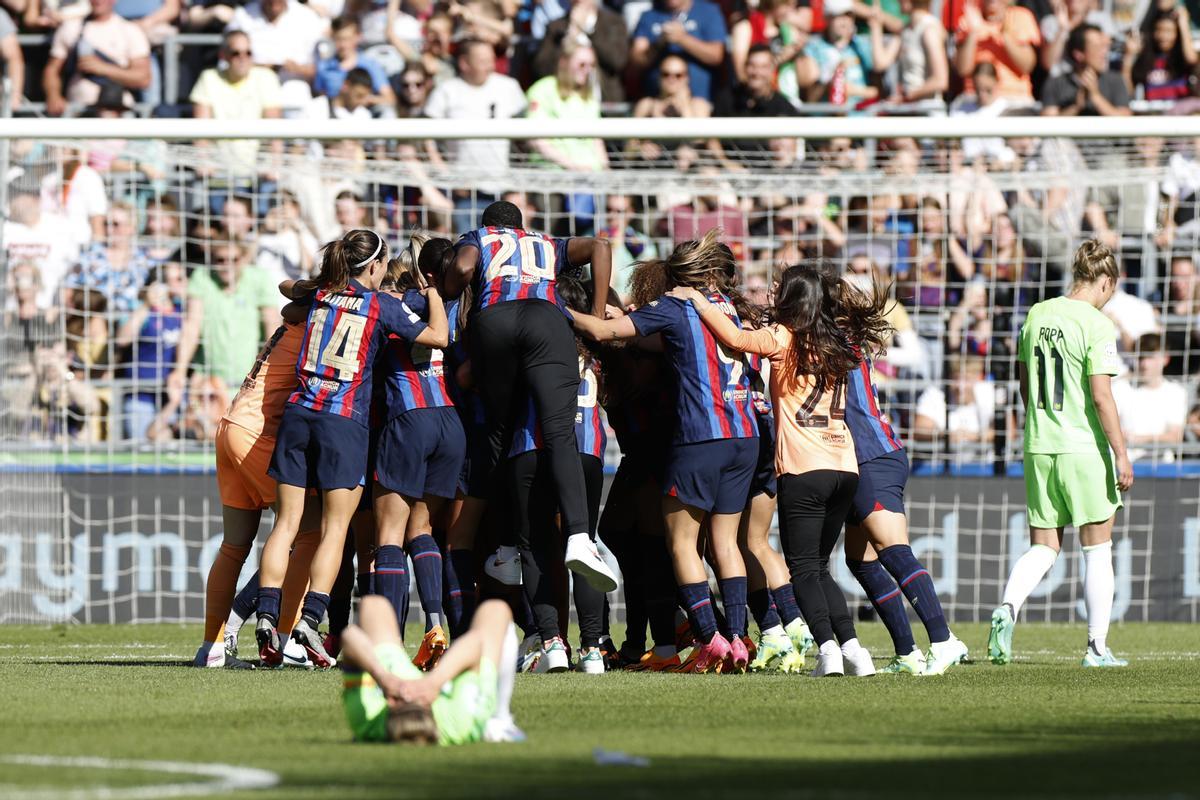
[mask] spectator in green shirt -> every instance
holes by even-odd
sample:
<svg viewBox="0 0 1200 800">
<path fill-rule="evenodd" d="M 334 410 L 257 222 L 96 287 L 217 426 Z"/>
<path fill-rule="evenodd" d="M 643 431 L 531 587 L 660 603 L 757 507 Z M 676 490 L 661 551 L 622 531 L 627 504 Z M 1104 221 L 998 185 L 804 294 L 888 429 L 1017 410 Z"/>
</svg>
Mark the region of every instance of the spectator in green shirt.
<svg viewBox="0 0 1200 800">
<path fill-rule="evenodd" d="M 201 362 L 205 373 L 220 378 L 231 390 L 235 390 L 252 367 L 261 344 L 280 324 L 280 299 L 267 274 L 255 266 L 247 265 L 248 254 L 238 242 L 229 241 L 215 245 L 212 250 L 212 268 L 196 268 L 189 281 L 188 296 L 180 343 L 177 352 L 175 368 L 168 378 L 168 388 L 174 392 L 181 392 L 186 383 L 188 369 L 199 347 L 203 346 Z"/>
<path fill-rule="evenodd" d="M 599 119 L 601 115 L 596 72 L 596 57 L 593 48 L 589 45 L 570 42 L 565 45 L 559 58 L 556 74 L 547 76 L 535 82 L 527 92 L 528 108 L 527 117 L 533 119 Z M 536 139 L 531 142 L 535 162 L 550 163 L 571 171 L 595 172 L 607 168 L 608 160 L 603 141 L 599 139 Z"/>
</svg>

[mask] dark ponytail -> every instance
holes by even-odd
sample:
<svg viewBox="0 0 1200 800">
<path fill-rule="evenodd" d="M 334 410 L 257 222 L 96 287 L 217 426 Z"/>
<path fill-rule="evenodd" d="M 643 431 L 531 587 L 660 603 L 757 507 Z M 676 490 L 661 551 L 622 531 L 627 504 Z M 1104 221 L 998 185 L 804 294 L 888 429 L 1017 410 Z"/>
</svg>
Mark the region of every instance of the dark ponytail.
<svg viewBox="0 0 1200 800">
<path fill-rule="evenodd" d="M 388 248 L 383 238 L 371 229 L 355 229 L 348 232 L 340 239 L 329 242 L 321 249 L 322 259 L 319 273 L 312 280 L 297 282 L 298 293 L 318 289 L 337 293 L 346 289 L 350 280 L 362 274 L 373 261 L 381 259 L 387 262 Z"/>
</svg>

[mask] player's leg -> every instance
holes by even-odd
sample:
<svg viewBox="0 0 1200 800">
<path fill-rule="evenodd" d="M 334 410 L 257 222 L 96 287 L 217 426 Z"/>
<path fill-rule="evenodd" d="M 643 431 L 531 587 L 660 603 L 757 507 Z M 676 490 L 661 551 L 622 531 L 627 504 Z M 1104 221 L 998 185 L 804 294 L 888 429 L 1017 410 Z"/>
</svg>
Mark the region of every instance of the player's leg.
<svg viewBox="0 0 1200 800">
<path fill-rule="evenodd" d="M 1112 533 L 1115 517 L 1102 522 L 1084 524 L 1079 528 L 1084 562 L 1084 587 L 1088 629 L 1088 645 L 1082 664 L 1088 667 L 1113 667 L 1126 666 L 1128 662 L 1113 655 L 1107 644 L 1107 635 L 1111 621 L 1115 584 L 1112 555 Z"/>
<path fill-rule="evenodd" d="M 645 567 L 640 551 L 637 523 L 635 492 L 639 478 L 636 461 L 627 453 L 622 458 L 609 488 L 608 498 L 598 523 L 598 536 L 615 556 L 621 571 L 626 609 L 625 638 L 614 660 L 618 668 L 638 663 L 646 649 L 646 627 L 648 622 L 646 600 Z"/>
<path fill-rule="evenodd" d="M 323 644 L 326 651 L 333 658 L 339 657 L 341 646 L 341 635 L 349 624 L 355 580 L 355 539 L 348 535 L 343 547 L 342 559 L 338 575 L 330 595 L 330 603 L 328 611 L 329 628 Z M 356 514 L 351 524 L 352 535 L 356 536 L 356 530 L 361 514 Z"/>
<path fill-rule="evenodd" d="M 246 663 L 236 659 L 236 651 L 227 654 L 222 641 L 222 633 L 234 599 L 237 579 L 252 548 L 253 541 L 258 531 L 262 511 L 236 508 L 224 504 L 222 508 L 223 526 L 222 543 L 210 568 L 206 587 L 205 624 L 202 644 L 192 662 L 195 667 L 218 667 Z"/>
<path fill-rule="evenodd" d="M 535 406 L 543 440 L 543 457 L 548 458 L 562 519 L 561 527 L 567 537 L 566 563 L 568 568 L 590 582 L 601 592 L 615 591 L 617 587 L 615 575 L 599 555 L 594 542 L 594 529 L 589 533 L 586 485 L 580 463 L 574 429 L 580 379 L 577 350 L 574 335 L 561 311 L 549 302 L 519 303 L 523 376 Z"/>
<path fill-rule="evenodd" d="M 718 631 L 718 624 L 714 611 L 705 568 L 697 549 L 701 525 L 706 515 L 705 510 L 683 504 L 677 497 L 666 495 L 662 498 L 667 531 L 667 540 L 680 600 L 691 621 L 692 629 L 700 644 L 693 667 L 698 672 L 719 671 L 730 651 L 730 644 Z"/>
<path fill-rule="evenodd" d="M 484 740 L 490 742 L 521 742 L 526 736 L 516 724 L 511 711 L 511 700 L 514 687 L 519 641 L 511 612 L 506 604 L 496 601 L 486 603 L 485 619 L 479 628 L 486 638 L 483 646 L 484 658 L 490 659 L 497 667 L 497 678 L 495 708 L 485 727 Z M 501 632 L 497 648 L 496 631 Z"/>
<path fill-rule="evenodd" d="M 266 666 L 280 666 L 282 662 L 282 646 L 277 630 L 282 594 L 282 587 L 291 551 L 304 511 L 306 489 L 302 486 L 280 483 L 277 490 L 276 520 L 271 533 L 264 546 L 260 561 L 257 613 L 259 618 L 256 633 L 261 659 Z"/>
<path fill-rule="evenodd" d="M 374 575 L 374 593 L 387 599 L 392 605 L 398 626 L 402 632 L 409 600 L 408 557 L 403 545 L 413 503 L 412 499 L 376 483 L 375 489 L 374 508 L 376 544 Z"/>
<path fill-rule="evenodd" d="M 858 641 L 853 619 L 850 613 L 843 592 L 830 572 L 830 557 L 841 535 L 858 483 L 858 473 L 834 472 L 835 480 L 832 493 L 826 499 L 826 511 L 821 530 L 819 578 L 829 611 L 831 624 L 841 648 L 843 663 L 849 676 L 869 676 L 875 674 L 872 658 L 867 650 Z"/>
<path fill-rule="evenodd" d="M 631 669 L 653 671 L 673 670 L 680 666 L 675 633 L 675 619 L 679 604 L 679 590 L 675 576 L 662 511 L 662 491 L 656 470 L 644 479 L 633 493 L 637 522 L 637 543 L 644 568 L 643 576 L 648 625 L 653 646 Z"/>
<path fill-rule="evenodd" d="M 457 636 L 468 628 L 477 603 L 476 555 L 475 548 L 479 525 L 487 508 L 486 499 L 466 495 L 455 501 L 450 525 L 447 532 L 448 557 L 444 565 L 448 576 L 453 572 L 453 580 L 459 592 L 458 605 L 452 604 L 448 610 L 448 619 L 451 636 Z"/>
<path fill-rule="evenodd" d="M 408 551 L 412 560 L 412 566 L 416 576 L 418 591 L 426 617 L 426 631 L 413 662 L 423 669 L 431 669 L 444 652 L 448 644 L 444 629 L 444 622 L 442 606 L 443 594 L 443 560 L 441 552 L 432 534 L 432 517 L 441 512 L 445 502 L 444 498 L 427 493 L 424 498 L 414 504 L 408 522 L 406 535 Z"/>
<path fill-rule="evenodd" d="M 1008 664 L 1012 658 L 1012 637 L 1016 619 L 1024 602 L 1053 566 L 1061 548 L 1064 526 L 1070 522 L 1070 511 L 1060 493 L 1056 471 L 1057 455 L 1027 454 L 1024 459 L 1027 515 L 1030 526 L 1030 547 L 1014 564 L 1005 587 L 1001 604 L 992 614 L 988 646 L 989 659 L 996 665 Z"/>
<path fill-rule="evenodd" d="M 848 568 L 865 592 L 873 607 L 888 631 L 893 643 L 895 654 L 891 662 L 879 671 L 885 674 L 919 674 L 925 671 L 925 657 L 914 641 L 901 590 L 894 580 L 879 562 L 864 525 L 847 525 L 845 531 L 845 555 Z"/>
<path fill-rule="evenodd" d="M 832 494 L 835 482 L 831 471 L 818 471 L 797 475 L 782 475 L 779 479 L 778 511 L 780 538 L 796 599 L 818 647 L 818 664 L 813 676 L 844 675 L 842 656 L 831 622 L 828 602 L 820 583 L 821 535 L 826 513 L 826 499 Z"/>
<path fill-rule="evenodd" d="M 560 625 L 559 601 L 565 598 L 565 579 L 559 535 L 555 525 L 555 508 L 552 485 L 540 451 L 531 451 L 511 459 L 510 464 L 518 482 L 529 487 L 524 515 L 529 528 L 529 547 L 520 550 L 524 595 L 530 606 L 541 642 L 541 651 L 531 669 L 539 673 L 556 673 L 569 669 L 569 658 Z"/>
<path fill-rule="evenodd" d="M 600 648 L 604 624 L 606 596 L 585 580 L 577 579 L 573 581 L 573 594 L 580 630 L 581 642 L 579 670 L 589 674 L 602 674 L 605 670 L 605 660 Z M 603 462 L 597 457 L 580 454 L 580 459 L 585 479 L 587 498 L 589 533 L 596 530 L 600 515 L 599 510 L 603 486 Z"/>
</svg>

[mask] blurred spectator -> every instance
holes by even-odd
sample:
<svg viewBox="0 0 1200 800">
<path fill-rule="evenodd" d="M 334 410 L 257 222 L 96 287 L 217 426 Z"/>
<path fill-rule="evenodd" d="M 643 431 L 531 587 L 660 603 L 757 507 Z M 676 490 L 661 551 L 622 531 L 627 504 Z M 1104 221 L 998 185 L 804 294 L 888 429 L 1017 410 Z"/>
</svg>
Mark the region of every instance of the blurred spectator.
<svg viewBox="0 0 1200 800">
<path fill-rule="evenodd" d="M 279 80 L 272 69 L 254 64 L 249 36 L 241 31 L 233 31 L 225 34 L 221 48 L 221 59 L 225 66 L 204 70 L 190 96 L 196 119 L 243 120 L 278 118 L 282 115 L 283 100 Z M 254 175 L 260 139 L 244 139 L 240 140 L 221 140 L 217 145 L 222 160 L 235 175 Z M 272 142 L 272 149 L 278 152 L 282 150 L 281 142 Z"/>
<path fill-rule="evenodd" d="M 155 270 L 140 293 L 141 304 L 123 323 L 115 339 L 117 348 L 131 348 L 130 359 L 124 375 L 134 383 L 133 389 L 124 397 L 125 438 L 136 441 L 144 440 L 156 417 L 165 404 L 166 398 L 162 390 L 175 363 L 182 330 L 182 314 L 173 301 L 163 272 Z"/>
<path fill-rule="evenodd" d="M 184 244 L 182 236 L 181 214 L 173 198 L 167 195 L 150 200 L 144 211 L 145 217 L 140 239 L 140 243 L 151 262 L 160 264 L 175 257 Z"/>
<path fill-rule="evenodd" d="M 42 276 L 36 261 L 24 259 L 8 261 L 7 296 L 12 299 L 4 315 L 6 336 L 15 337 L 20 347 L 32 359 L 38 349 L 49 345 L 59 339 L 59 331 L 55 322 L 57 314 L 41 301 L 42 289 Z M 18 363 L 7 364 L 7 371 L 10 375 Z M 9 354 L 15 352 L 10 346 Z"/>
<path fill-rule="evenodd" d="M 722 94 L 714 111 L 714 116 L 729 117 L 771 117 L 794 116 L 798 113 L 794 105 L 780 92 L 776 90 L 776 76 L 775 61 L 767 44 L 756 44 L 751 47 L 744 69 L 745 80 L 733 88 L 732 92 Z M 723 141 L 712 140 L 709 145 L 719 159 L 728 166 L 739 166 L 739 162 L 763 163 L 770 147 L 770 139 Z M 811 70 L 815 79 L 815 64 L 806 57 L 802 57 Z M 728 150 L 730 157 L 739 161 L 730 162 L 726 156 Z"/>
<path fill-rule="evenodd" d="M 879 13 L 869 16 L 869 24 L 874 70 L 883 74 L 898 61 L 898 78 L 889 101 L 897 103 L 909 103 L 931 100 L 941 101 L 945 92 L 949 89 L 949 64 L 946 50 L 947 36 L 940 20 L 930 12 L 931 0 L 902 0 L 901 11 L 909 15 L 909 19 L 898 36 L 885 40 L 883 18 Z"/>
<path fill-rule="evenodd" d="M 906 288 L 905 297 L 910 291 L 913 304 L 919 308 L 938 308 L 956 304 L 961 297 L 962 287 L 975 273 L 975 265 L 957 237 L 951 234 L 946 227 L 946 215 L 939 201 L 933 197 L 922 198 L 918 215 L 918 227 L 911 250 L 914 257 L 913 271 L 901 275 L 901 287 Z M 889 259 L 894 251 L 887 251 Z"/>
<path fill-rule="evenodd" d="M 816 62 L 818 70 L 818 83 L 810 90 L 808 99 L 819 99 L 837 105 L 856 105 L 863 101 L 876 99 L 880 93 L 870 80 L 873 67 L 870 36 L 856 34 L 853 0 L 826 0 L 824 10 L 826 26 L 823 37 L 811 37 L 804 52 Z"/>
<path fill-rule="evenodd" d="M 492 47 L 498 62 L 497 72 L 508 73 L 507 53 L 514 31 L 513 15 L 506 7 L 509 3 L 498 0 L 468 0 L 464 2 L 450 0 L 447 11 L 456 24 L 456 39 L 464 39 L 485 42 Z"/>
<path fill-rule="evenodd" d="M 1072 70 L 1050 78 L 1045 84 L 1042 95 L 1042 114 L 1048 116 L 1130 116 L 1128 89 L 1119 73 L 1109 69 L 1110 53 L 1110 39 L 1100 28 L 1090 24 L 1083 24 L 1071 31 L 1068 39 L 1067 52 Z"/>
<path fill-rule="evenodd" d="M 1142 268 L 1143 254 L 1152 255 L 1146 246 L 1152 240 L 1158 229 L 1162 206 L 1159 180 L 1106 182 L 1091 189 L 1086 211 L 1087 221 L 1096 238 L 1121 255 L 1121 263 L 1127 266 L 1138 264 L 1137 274 L 1146 274 Z M 1164 139 L 1156 137 L 1140 137 L 1135 139 L 1133 151 L 1125 147 L 1115 148 L 1098 160 L 1100 169 L 1116 171 L 1130 169 L 1161 170 Z"/>
<path fill-rule="evenodd" d="M 1071 48 L 1068 40 L 1072 32 L 1084 25 L 1095 26 L 1110 40 L 1118 36 L 1118 30 L 1110 14 L 1098 8 L 1096 0 L 1053 0 L 1050 5 L 1051 12 L 1041 17 L 1039 26 L 1043 43 L 1039 59 L 1041 67 L 1052 77 L 1071 71 Z"/>
<path fill-rule="evenodd" d="M 106 221 L 106 233 L 102 240 L 93 242 L 80 256 L 78 264 L 64 277 L 63 286 L 67 288 L 87 290 L 105 295 L 108 308 L 123 317 L 133 311 L 139 305 L 139 294 L 153 265 L 142 249 L 134 246 L 136 231 L 134 207 L 120 201 L 111 206 Z"/>
<path fill-rule="evenodd" d="M 363 15 L 360 19 L 364 42 L 372 46 L 387 43 L 393 47 L 406 65 L 419 60 L 425 36 L 424 23 L 434 11 L 433 0 L 386 0 L 386 3 L 367 3 L 368 7 L 373 6 L 372 10 Z M 349 5 L 345 13 L 349 13 Z"/>
<path fill-rule="evenodd" d="M 1168 160 L 1167 173 L 1162 182 L 1161 190 L 1168 200 L 1163 229 L 1155 240 L 1160 248 L 1168 248 L 1177 240 L 1194 241 L 1200 233 L 1200 136 L 1188 141 L 1181 151 L 1173 153 Z"/>
<path fill-rule="evenodd" d="M 533 64 L 537 76 L 548 76 L 557 71 L 560 54 L 569 43 L 591 46 L 595 53 L 598 69 L 600 96 L 605 103 L 619 103 L 625 99 L 623 76 L 629 56 L 628 32 L 620 15 L 594 0 L 574 0 L 570 5 L 570 11 L 549 23 L 537 49 Z M 533 24 L 537 24 L 536 10 Z"/>
<path fill-rule="evenodd" d="M 635 227 L 634 222 L 635 216 L 633 199 L 627 195 L 614 194 L 607 197 L 605 206 L 604 225 L 595 234 L 610 241 L 612 252 L 612 286 L 623 302 L 629 302 L 630 286 L 635 262 L 658 258 L 658 252 L 653 240 Z"/>
<path fill-rule="evenodd" d="M 372 92 L 365 105 L 376 105 L 395 106 L 396 98 L 383 67 L 379 63 L 360 52 L 361 35 L 358 21 L 352 17 L 342 16 L 334 19 L 331 25 L 334 53 L 330 57 L 319 60 L 315 68 L 314 93 L 332 99 L 338 96 L 348 73 L 355 69 L 365 70 L 370 78 Z"/>
<path fill-rule="evenodd" d="M 260 234 L 257 241 L 256 265 L 266 272 L 272 281 L 307 278 L 312 273 L 314 254 L 318 251 L 320 244 L 303 219 L 299 205 L 294 196 L 287 192 L 282 192 L 277 196 L 275 204 L 264 217 Z"/>
<path fill-rule="evenodd" d="M 1040 29 L 1034 15 L 1025 8 L 1012 4 L 1011 0 L 980 0 L 983 9 L 971 2 L 966 5 L 956 37 L 957 46 L 955 65 L 959 75 L 966 80 L 965 91 L 973 91 L 972 78 L 975 69 L 980 63 L 989 62 L 995 66 L 997 77 L 997 92 L 999 96 L 1023 102 L 1032 102 L 1034 98 L 1031 75 L 1037 65 L 1037 49 L 1041 43 Z"/>
<path fill-rule="evenodd" d="M 980 281 L 973 281 L 965 287 L 962 293 L 962 299 L 951 314 L 946 329 L 945 347 L 948 354 L 974 355 L 984 357 L 990 353 L 992 341 L 992 307 L 989 301 L 987 287 Z"/>
<path fill-rule="evenodd" d="M 1132 353 L 1143 336 L 1162 332 L 1162 325 L 1157 311 L 1150 302 L 1125 291 L 1126 276 L 1123 261 L 1119 261 L 1121 272 L 1116 291 L 1101 311 L 1111 319 L 1117 329 L 1119 345 L 1124 353 Z"/>
<path fill-rule="evenodd" d="M 143 30 L 151 44 L 155 46 L 161 45 L 167 37 L 177 32 L 176 24 L 179 20 L 183 4 L 182 0 L 116 0 L 115 11 L 119 16 L 136 24 Z"/>
<path fill-rule="evenodd" d="M 1131 460 L 1147 455 L 1144 445 L 1181 444 L 1188 411 L 1188 394 L 1182 383 L 1164 378 L 1164 371 L 1170 360 L 1161 334 L 1146 334 L 1137 341 L 1137 370 L 1135 379 L 1119 379 L 1113 383 L 1113 395 L 1116 402 L 1126 440 L 1132 451 Z"/>
<path fill-rule="evenodd" d="M 600 119 L 600 99 L 597 89 L 596 54 L 590 45 L 571 42 L 561 50 L 557 72 L 535 82 L 527 92 L 528 108 L 526 116 L 531 119 Z M 607 168 L 608 160 L 603 139 L 534 139 L 528 144 L 534 152 L 532 163 L 552 164 L 570 171 L 594 172 Z"/>
<path fill-rule="evenodd" d="M 658 95 L 644 97 L 634 106 L 633 117 L 638 118 L 656 117 L 661 118 L 697 118 L 710 116 L 712 107 L 707 100 L 693 96 L 689 84 L 687 64 L 682 57 L 670 55 L 663 58 L 658 68 L 660 78 Z M 696 162 L 698 154 L 696 144 L 677 140 L 654 141 L 647 139 L 630 139 L 625 152 L 631 157 L 646 162 L 664 162 L 664 167 L 672 164 L 685 172 Z"/>
<path fill-rule="evenodd" d="M 203 373 L 217 378 L 232 390 L 236 389 L 253 364 L 261 342 L 279 325 L 281 298 L 265 272 L 246 263 L 247 255 L 242 247 L 234 242 L 223 242 L 212 246 L 212 268 L 195 268 L 189 281 L 188 297 L 180 341 L 173 369 L 168 377 L 168 388 L 180 397 L 187 384 L 188 369 L 201 346 Z"/>
<path fill-rule="evenodd" d="M 815 75 L 807 74 L 803 82 L 798 77 L 798 71 L 811 70 L 814 64 L 804 53 L 812 26 L 812 10 L 807 7 L 798 7 L 797 0 L 761 0 L 756 9 L 734 24 L 730 33 L 730 55 L 734 70 L 736 82 L 746 83 L 746 67 L 751 48 L 757 45 L 767 45 L 778 70 L 778 91 L 794 103 L 801 102 L 807 89 L 815 79 Z"/>
<path fill-rule="evenodd" d="M 11 97 L 5 97 L 3 84 L 0 82 L 0 104 L 11 101 L 11 108 L 19 109 L 24 101 L 25 79 L 25 60 L 17 36 L 18 28 L 6 10 L 0 8 L 0 75 L 8 77 L 11 87 Z"/>
<path fill-rule="evenodd" d="M 941 442 L 959 458 L 967 460 L 984 452 L 980 449 L 961 446 L 965 444 L 991 442 L 994 432 L 995 387 L 984 375 L 984 358 L 969 355 L 951 358 L 947 391 L 936 385 L 927 387 L 918 397 L 915 408 L 913 435 L 917 441 Z"/>
<path fill-rule="evenodd" d="M 406 66 L 399 76 L 397 108 L 397 116 L 401 118 L 417 118 L 425 116 L 424 109 L 433 85 L 432 78 L 419 61 Z"/>
<path fill-rule="evenodd" d="M 1200 317 L 1200 284 L 1194 259 L 1188 255 L 1171 258 L 1168 294 L 1168 309 L 1170 314 L 1190 320 L 1192 329 L 1197 329 L 1197 321 Z"/>
<path fill-rule="evenodd" d="M 454 20 L 447 14 L 439 12 L 429 17 L 424 24 L 424 36 L 419 58 L 409 59 L 405 62 L 419 62 L 437 85 L 455 76 L 455 65 L 451 55 L 454 32 Z M 399 46 L 399 39 L 389 39 L 394 45 Z"/>
<path fill-rule="evenodd" d="M 103 173 L 115 172 L 138 173 L 146 189 L 155 192 L 165 189 L 167 147 L 165 141 L 140 139 L 130 140 L 120 139 L 88 140 L 88 165 Z M 102 88 L 96 103 L 84 110 L 80 116 L 86 118 L 118 119 L 132 116 L 133 111 L 124 104 L 122 88 L 115 85 L 109 85 Z"/>
<path fill-rule="evenodd" d="M 125 103 L 132 106 L 135 97 L 129 92 L 147 89 L 151 84 L 150 49 L 149 41 L 141 28 L 114 13 L 114 0 L 90 0 L 91 14 L 85 19 L 65 21 L 55 32 L 50 49 L 50 57 L 43 72 L 43 87 L 46 97 L 46 112 L 53 116 L 63 115 L 68 103 L 87 107 L 95 103 L 102 88 L 107 85 L 117 85 L 126 90 Z M 68 67 L 65 92 L 63 85 L 63 71 Z"/>
<path fill-rule="evenodd" d="M 394 115 L 394 105 L 385 107 L 376 105 L 375 82 L 368 70 L 356 67 L 347 74 L 342 82 L 337 95 L 331 99 L 322 95 L 315 99 L 308 114 L 313 118 L 368 121 L 374 118 L 373 109 L 380 111 L 386 110 L 388 116 Z"/>
<path fill-rule="evenodd" d="M 36 301 L 39 308 L 48 309 L 56 305 L 58 288 L 63 277 L 74 263 L 80 248 L 62 233 L 68 224 L 62 216 L 44 211 L 37 195 L 18 191 L 10 198 L 7 219 L 3 222 L 2 239 L 6 262 L 11 265 L 26 263 L 34 265 L 38 272 Z"/>
<path fill-rule="evenodd" d="M 1086 174 L 1087 166 L 1074 142 L 1063 138 L 1022 138 L 1009 140 L 1008 144 L 1014 154 L 1014 159 L 1009 166 L 1012 171 L 1029 175 L 1031 182 L 1038 181 L 1045 187 L 1031 191 L 1025 188 L 1018 189 L 1009 204 L 1009 215 L 1027 250 L 1039 256 L 1043 271 L 1037 277 L 1064 287 L 1075 244 L 1080 233 L 1086 202 L 1086 190 L 1077 177 Z M 1041 172 L 1054 176 L 1049 179 L 1035 177 Z"/>
<path fill-rule="evenodd" d="M 548 25 L 567 16 L 571 5 L 570 0 L 541 0 L 534 5 L 530 21 L 530 35 L 535 41 L 540 41 L 546 38 Z"/>
<path fill-rule="evenodd" d="M 670 237 L 675 244 L 694 239 L 698 240 L 715 227 L 723 230 L 723 237 L 733 250 L 735 258 L 740 265 L 745 256 L 745 241 L 747 233 L 746 215 L 738 206 L 738 197 L 729 187 L 721 185 L 718 179 L 720 172 L 714 167 L 702 167 L 697 170 L 697 174 L 710 178 L 705 188 L 709 193 L 696 195 L 690 199 L 670 206 L 659 224 L 659 234 Z"/>
<path fill-rule="evenodd" d="M 988 118 L 999 117 L 1011 107 L 1011 102 L 997 94 L 997 73 L 994 65 L 989 62 L 981 62 L 975 68 L 972 78 L 974 94 L 962 94 L 952 102 L 950 109 L 951 116 L 974 116 Z M 963 159 L 966 163 L 1008 161 L 1012 160 L 1012 153 L 1001 137 L 965 137 L 961 143 Z"/>
<path fill-rule="evenodd" d="M 1199 59 L 1194 45 L 1188 12 L 1183 4 L 1164 11 L 1156 1 L 1150 8 L 1140 30 L 1130 31 L 1126 37 L 1122 70 L 1129 92 L 1136 97 L 1151 101 L 1176 101 L 1188 97 L 1192 92 L 1193 73 Z"/>
<path fill-rule="evenodd" d="M 107 410 L 111 404 L 111 387 L 99 383 L 111 377 L 111 351 L 107 315 L 107 301 L 103 293 L 80 289 L 69 293 L 65 314 L 66 361 L 69 372 L 64 384 L 57 387 L 50 405 L 66 415 L 69 435 L 77 441 L 87 442 L 103 441 L 107 432 Z"/>
<path fill-rule="evenodd" d="M 103 237 L 105 230 L 104 216 L 108 209 L 107 191 L 102 178 L 97 171 L 83 163 L 81 154 L 76 151 L 66 151 L 61 156 L 60 166 L 42 179 L 40 199 L 43 213 L 66 218 L 66 225 L 60 234 L 78 251 L 95 239 Z"/>
<path fill-rule="evenodd" d="M 908 313 L 900 303 L 891 303 L 887 312 L 887 320 L 892 329 L 892 337 L 885 354 L 875 360 L 873 366 L 878 374 L 888 378 L 901 377 L 927 377 L 929 373 L 928 357 L 923 343 L 917 333 Z M 876 285 L 886 286 L 889 282 L 888 274 L 866 256 L 855 256 L 849 260 L 843 279 L 865 293 L 871 293 Z M 902 370 L 908 371 L 906 375 L 901 375 Z"/>
<path fill-rule="evenodd" d="M 468 120 L 473 124 L 484 124 L 480 120 L 513 118 L 525 111 L 527 103 L 525 95 L 517 81 L 495 71 L 496 60 L 493 47 L 485 42 L 470 40 L 460 44 L 458 59 L 459 76 L 438 85 L 430 95 L 425 108 L 426 116 L 436 119 Z M 494 200 L 501 188 L 487 182 L 487 178 L 499 178 L 508 170 L 510 141 L 506 139 L 457 141 L 450 145 L 450 152 L 457 167 L 472 171 L 485 180 L 480 191 L 474 195 L 460 192 L 455 195 L 456 213 L 454 228 L 459 232 L 474 228 L 476 212 Z M 441 161 L 439 151 L 431 145 L 429 155 L 436 165 Z"/>
<path fill-rule="evenodd" d="M 668 55 L 679 55 L 687 65 L 689 87 L 694 96 L 712 103 L 717 73 L 725 58 L 726 27 L 719 6 L 706 0 L 657 0 L 656 5 L 643 14 L 634 32 L 630 53 L 630 63 L 635 73 L 643 77 L 644 90 L 651 96 L 659 91 L 659 73 L 656 69 Z"/>
<path fill-rule="evenodd" d="M 255 0 L 236 9 L 227 31 L 242 31 L 247 35 L 253 56 L 253 64 L 274 69 L 285 94 L 283 104 L 287 107 L 302 107 L 311 97 L 310 85 L 316 73 L 316 47 L 327 31 L 327 22 L 307 5 L 296 0 Z"/>
</svg>

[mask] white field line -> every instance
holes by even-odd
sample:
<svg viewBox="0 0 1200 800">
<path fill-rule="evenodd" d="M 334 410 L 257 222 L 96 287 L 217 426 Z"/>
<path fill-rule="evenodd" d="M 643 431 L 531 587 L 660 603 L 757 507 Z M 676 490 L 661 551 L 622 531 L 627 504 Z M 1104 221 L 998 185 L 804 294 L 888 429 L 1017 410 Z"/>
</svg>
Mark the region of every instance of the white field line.
<svg viewBox="0 0 1200 800">
<path fill-rule="evenodd" d="M 39 755 L 0 756 L 0 764 L 11 764 L 20 766 L 123 770 L 164 773 L 174 775 L 203 776 L 212 780 L 125 787 L 111 787 L 100 785 L 68 789 L 60 787 L 28 788 L 12 785 L 0 785 L 0 795 L 13 800 L 48 800 L 53 797 L 68 800 L 151 800 L 157 798 L 180 798 L 224 794 L 229 792 L 270 788 L 279 784 L 279 775 L 270 771 L 218 763 L 195 763 L 168 761 L 113 759 L 101 757 L 71 757 Z"/>
</svg>

